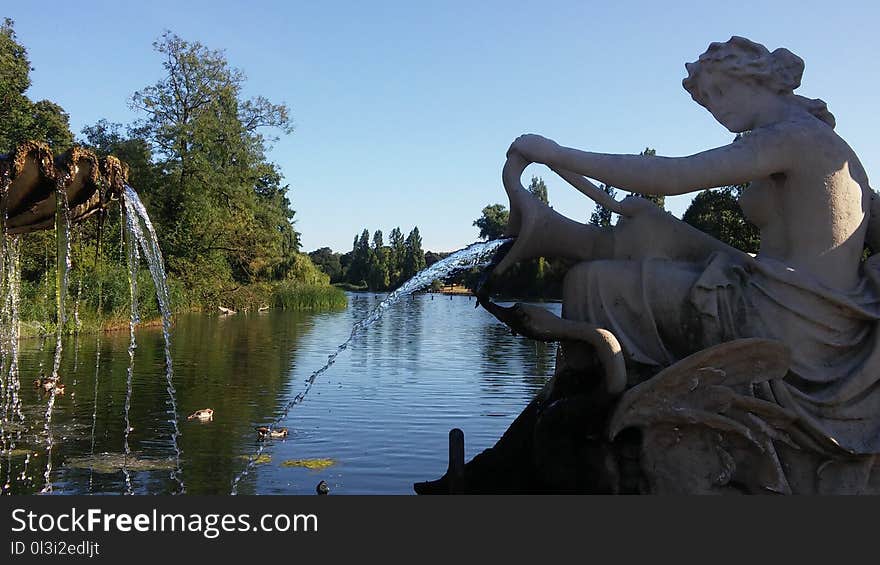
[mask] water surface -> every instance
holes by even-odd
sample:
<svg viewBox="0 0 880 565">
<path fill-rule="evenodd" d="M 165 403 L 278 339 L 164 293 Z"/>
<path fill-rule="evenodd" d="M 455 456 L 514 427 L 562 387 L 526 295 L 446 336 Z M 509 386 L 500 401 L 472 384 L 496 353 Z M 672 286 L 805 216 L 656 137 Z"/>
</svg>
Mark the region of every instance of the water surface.
<svg viewBox="0 0 880 565">
<path fill-rule="evenodd" d="M 446 469 L 448 430 L 457 426 L 465 431 L 467 458 L 492 445 L 546 381 L 553 368 L 556 347 L 515 336 L 467 297 L 419 294 L 394 305 L 383 318 L 355 340 L 281 424 L 289 429 L 288 438 L 271 440 L 253 471 L 238 486 L 241 494 L 312 494 L 319 480 L 326 480 L 333 494 L 411 494 L 413 482 L 438 478 Z M 275 311 L 225 317 L 197 314 L 178 316 L 172 332 L 172 356 L 180 417 L 183 480 L 189 494 L 227 494 L 235 477 L 259 446 L 255 427 L 273 421 L 308 378 L 349 335 L 353 324 L 379 303 L 385 294 L 351 293 L 346 311 L 326 313 Z M 101 339 L 101 360 L 95 404 L 96 335 L 67 340 L 60 374 L 67 387 L 64 396 L 57 396 L 51 425 L 54 437 L 52 481 L 54 493 L 125 493 L 122 465 L 125 461 L 135 494 L 175 493 L 177 484 L 168 476 L 174 467 L 173 426 L 166 411 L 164 342 L 160 328 L 140 328 L 137 333 L 128 440 L 133 457 L 125 460 L 123 451 L 128 332 L 105 333 Z M 46 400 L 31 384 L 42 365 L 50 364 L 51 347 L 39 348 L 39 340 L 24 340 L 21 349 L 21 375 L 26 426 L 12 456 L 12 492 L 35 492 L 42 486 L 45 458 L 42 421 Z M 209 407 L 215 414 L 211 422 L 185 421 L 186 414 Z M 24 481 L 20 479 L 26 451 L 31 453 Z M 3 480 L 7 476 L 8 458 L 3 456 Z M 559 303 L 544 305 L 559 314 Z"/>
</svg>

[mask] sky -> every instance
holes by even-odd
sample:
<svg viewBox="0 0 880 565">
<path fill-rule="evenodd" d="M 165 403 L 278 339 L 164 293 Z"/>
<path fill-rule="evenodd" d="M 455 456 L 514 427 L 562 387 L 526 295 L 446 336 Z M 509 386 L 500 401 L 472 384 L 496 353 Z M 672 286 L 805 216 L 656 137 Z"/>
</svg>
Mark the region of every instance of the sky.
<svg viewBox="0 0 880 565">
<path fill-rule="evenodd" d="M 733 137 L 683 90 L 684 63 L 695 60 L 710 43 L 741 34 L 772 49 L 785 46 L 806 61 L 800 94 L 825 100 L 837 120 L 837 132 L 856 150 L 876 188 L 880 167 L 880 114 L 876 107 L 880 85 L 880 45 L 873 39 L 880 24 L 880 2 L 777 1 L 697 2 L 480 1 L 320 2 L 280 1 L 8 2 L 0 13 L 11 18 L 34 67 L 29 97 L 55 101 L 68 112 L 74 133 L 102 118 L 126 124 L 139 117 L 128 105 L 132 93 L 160 79 L 164 70 L 152 44 L 166 28 L 187 40 L 225 51 L 230 64 L 247 74 L 245 93 L 289 105 L 296 131 L 276 141 L 269 154 L 288 182 L 304 252 L 325 246 L 345 253 L 360 230 L 420 229 L 424 250 L 453 251 L 479 238 L 472 224 L 486 204 L 507 203 L 499 175 L 508 145 L 521 133 L 539 133 L 566 146 L 607 153 L 637 153 L 650 146 L 663 156 L 688 155 L 729 143 Z M 531 165 L 524 176 L 525 185 L 533 174 L 545 179 L 552 207 L 575 220 L 587 221 L 594 204 L 543 166 Z M 667 208 L 680 218 L 692 196 L 667 197 Z"/>
</svg>

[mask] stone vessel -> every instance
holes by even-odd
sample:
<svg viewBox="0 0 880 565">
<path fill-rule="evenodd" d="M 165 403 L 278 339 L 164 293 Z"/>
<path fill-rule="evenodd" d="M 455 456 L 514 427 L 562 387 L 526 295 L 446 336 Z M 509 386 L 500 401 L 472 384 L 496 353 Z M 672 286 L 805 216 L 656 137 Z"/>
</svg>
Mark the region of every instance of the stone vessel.
<svg viewBox="0 0 880 565">
<path fill-rule="evenodd" d="M 5 233 L 12 235 L 32 232 L 53 227 L 55 223 L 56 205 L 56 192 L 61 191 L 66 195 L 71 223 L 81 221 L 106 208 L 119 199 L 128 176 L 128 167 L 113 155 L 100 159 L 92 152 L 77 146 L 55 157 L 46 144 L 29 140 L 18 145 L 12 153 L 0 156 L 0 209 L 5 210 L 6 219 Z"/>
</svg>

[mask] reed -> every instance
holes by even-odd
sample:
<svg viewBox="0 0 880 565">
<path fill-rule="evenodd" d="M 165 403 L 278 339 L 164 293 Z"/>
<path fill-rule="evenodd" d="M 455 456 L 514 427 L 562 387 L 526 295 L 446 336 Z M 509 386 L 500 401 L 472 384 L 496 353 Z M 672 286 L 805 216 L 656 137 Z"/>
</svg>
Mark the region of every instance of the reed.
<svg viewBox="0 0 880 565">
<path fill-rule="evenodd" d="M 343 291 L 335 287 L 327 285 L 307 285 L 295 283 L 282 282 L 274 285 L 273 302 L 276 307 L 295 310 L 311 310 L 315 311 L 344 309 L 347 305 L 347 297 Z"/>
</svg>

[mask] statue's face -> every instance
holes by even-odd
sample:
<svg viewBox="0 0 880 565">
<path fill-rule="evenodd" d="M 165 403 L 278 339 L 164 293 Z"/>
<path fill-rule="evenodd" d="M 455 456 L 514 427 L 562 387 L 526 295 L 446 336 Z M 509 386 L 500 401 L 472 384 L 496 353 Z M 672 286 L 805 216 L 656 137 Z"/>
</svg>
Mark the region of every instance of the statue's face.
<svg viewBox="0 0 880 565">
<path fill-rule="evenodd" d="M 699 74 L 697 82 L 705 106 L 712 114 L 719 123 L 735 134 L 754 129 L 758 107 L 764 95 L 768 93 L 765 89 L 738 79 L 732 78 L 721 72 L 707 70 Z"/>
</svg>

